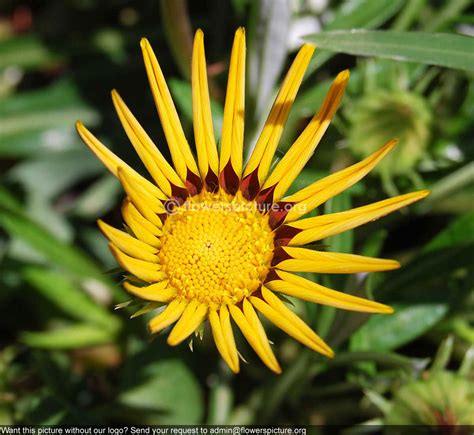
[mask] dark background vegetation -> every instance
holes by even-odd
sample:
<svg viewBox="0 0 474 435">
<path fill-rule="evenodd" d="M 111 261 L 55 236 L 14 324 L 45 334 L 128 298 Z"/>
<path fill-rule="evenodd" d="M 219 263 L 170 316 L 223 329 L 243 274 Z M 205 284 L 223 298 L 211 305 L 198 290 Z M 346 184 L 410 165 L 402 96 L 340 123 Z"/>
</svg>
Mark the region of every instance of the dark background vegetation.
<svg viewBox="0 0 474 435">
<path fill-rule="evenodd" d="M 280 146 L 282 154 L 320 104 L 332 77 L 344 68 L 351 68 L 351 82 L 339 114 L 294 188 L 301 187 L 326 174 L 356 161 L 396 134 L 401 140 L 395 159 L 321 208 L 321 212 L 339 211 L 401 193 L 428 187 L 434 193 L 425 201 L 395 215 L 324 241 L 331 250 L 399 259 L 402 270 L 367 277 L 313 276 L 314 280 L 343 291 L 372 296 L 396 307 L 395 315 L 370 317 L 294 301 L 296 310 L 338 351 L 335 360 L 327 361 L 270 327 L 269 335 L 285 372 L 278 377 L 269 372 L 242 341 L 239 347 L 247 362 L 238 376 L 231 375 L 218 356 L 208 332 L 189 347 L 169 348 L 162 336 L 151 340 L 145 327 L 149 312 L 130 320 L 131 309 L 113 310 L 115 305 L 128 299 L 118 284 L 121 276 L 94 221 L 100 217 L 119 227 L 122 193 L 118 183 L 82 144 L 73 125 L 78 118 L 119 155 L 137 168 L 141 167 L 114 114 L 109 92 L 116 87 L 161 149 L 166 149 L 140 55 L 139 40 L 144 35 L 153 43 L 187 132 L 191 133 L 191 94 L 189 82 L 190 37 L 197 27 L 204 29 L 216 129 L 220 127 L 229 55 L 235 29 L 241 24 L 247 28 L 248 58 L 246 137 L 250 145 L 269 109 L 276 88 L 302 40 L 301 35 L 352 28 L 473 34 L 474 11 L 469 1 L 384 0 L 298 1 L 252 1 L 240 0 L 174 1 L 82 0 L 18 1 L 0 0 L 0 418 L 0 424 L 197 424 L 253 424 L 274 423 L 354 425 L 365 421 L 407 423 L 473 423 L 472 346 L 473 342 L 474 226 L 473 200 L 474 68 L 472 57 L 466 56 L 465 64 L 450 68 L 422 63 L 387 60 L 379 56 L 357 57 L 318 49 L 294 106 Z M 433 400 L 426 415 L 409 409 L 423 407 L 415 400 Z M 445 383 L 435 372 L 455 379 Z"/>
</svg>

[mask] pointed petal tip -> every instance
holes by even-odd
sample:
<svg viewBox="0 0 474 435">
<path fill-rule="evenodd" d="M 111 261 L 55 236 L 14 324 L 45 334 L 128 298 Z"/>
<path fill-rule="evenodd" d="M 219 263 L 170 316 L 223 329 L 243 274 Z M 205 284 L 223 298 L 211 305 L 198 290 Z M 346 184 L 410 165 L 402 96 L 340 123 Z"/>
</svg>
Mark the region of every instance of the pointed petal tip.
<svg viewBox="0 0 474 435">
<path fill-rule="evenodd" d="M 146 50 L 150 45 L 150 44 L 147 38 L 143 37 L 140 40 L 140 48 L 141 46 L 142 50 Z"/>
<path fill-rule="evenodd" d="M 195 33 L 195 38 L 202 38 L 204 37 L 204 33 L 202 29 L 200 28 L 198 28 Z"/>
<path fill-rule="evenodd" d="M 420 191 L 414 192 L 417 196 L 420 199 L 424 198 L 430 195 L 431 193 L 431 191 L 427 189 L 425 189 Z"/>
<path fill-rule="evenodd" d="M 400 268 L 401 266 L 400 262 L 395 260 L 387 260 L 387 269 L 385 270 L 395 270 Z"/>
<path fill-rule="evenodd" d="M 431 194 L 431 191 L 427 189 L 423 189 L 425 190 L 416 191 L 409 193 L 405 195 L 400 195 L 403 196 L 410 198 L 410 204 L 411 204 L 425 198 Z"/>
<path fill-rule="evenodd" d="M 327 353 L 323 353 L 323 355 L 327 356 L 328 358 L 333 359 L 335 357 L 335 353 L 332 349 L 328 349 L 328 352 Z"/>
<path fill-rule="evenodd" d="M 381 272 L 386 271 L 398 269 L 400 269 L 402 266 L 399 261 L 395 260 L 385 260 L 384 269 L 385 270 L 381 270 Z"/>
<path fill-rule="evenodd" d="M 279 375 L 282 373 L 282 370 L 279 364 L 277 362 L 276 364 L 272 364 L 272 366 L 269 366 L 270 370 L 276 374 Z"/>
<path fill-rule="evenodd" d="M 228 365 L 228 366 L 233 373 L 236 374 L 240 373 L 240 367 L 238 363 L 236 366 L 232 365 L 233 366 Z"/>
<path fill-rule="evenodd" d="M 174 347 L 181 343 L 181 340 L 178 340 L 170 335 L 167 339 L 167 344 L 170 346 Z"/>
<path fill-rule="evenodd" d="M 347 82 L 349 79 L 350 75 L 350 71 L 349 69 L 345 69 L 338 74 L 335 79 L 334 82 L 335 83 Z"/>
<path fill-rule="evenodd" d="M 395 310 L 390 306 L 380 304 L 382 305 L 380 309 L 380 314 L 393 314 Z"/>
</svg>

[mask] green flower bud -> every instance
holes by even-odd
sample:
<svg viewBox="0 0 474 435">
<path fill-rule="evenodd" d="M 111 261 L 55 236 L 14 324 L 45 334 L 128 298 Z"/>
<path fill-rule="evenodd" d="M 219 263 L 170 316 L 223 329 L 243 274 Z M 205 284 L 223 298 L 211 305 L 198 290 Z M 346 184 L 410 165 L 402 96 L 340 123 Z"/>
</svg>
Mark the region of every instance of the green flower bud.
<svg viewBox="0 0 474 435">
<path fill-rule="evenodd" d="M 446 425 L 474 425 L 474 382 L 470 379 L 459 374 L 446 371 L 439 371 L 431 374 L 427 380 L 421 380 L 404 385 L 395 394 L 390 408 L 386 416 L 385 423 L 389 425 L 427 425 L 431 426 Z"/>
<path fill-rule="evenodd" d="M 354 153 L 360 158 L 364 158 L 381 147 L 388 139 L 399 138 L 399 145 L 375 168 L 377 172 L 389 175 L 397 175 L 406 174 L 413 169 L 422 156 L 429 142 L 430 136 L 430 126 L 432 119 L 432 114 L 430 108 L 424 98 L 417 94 L 403 91 L 380 91 L 367 94 L 350 106 L 346 113 L 350 122 L 349 136 L 350 146 Z"/>
</svg>

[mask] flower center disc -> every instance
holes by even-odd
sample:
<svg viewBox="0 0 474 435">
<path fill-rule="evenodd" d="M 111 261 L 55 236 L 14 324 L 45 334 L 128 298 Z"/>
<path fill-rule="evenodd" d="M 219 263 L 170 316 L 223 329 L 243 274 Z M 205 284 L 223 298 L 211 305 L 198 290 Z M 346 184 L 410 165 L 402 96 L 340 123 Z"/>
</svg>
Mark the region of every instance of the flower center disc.
<svg viewBox="0 0 474 435">
<path fill-rule="evenodd" d="M 235 304 L 259 288 L 268 273 L 273 253 L 273 234 L 268 224 L 268 217 L 260 213 L 255 203 L 241 198 L 225 198 L 225 194 L 215 194 L 205 193 L 194 197 L 175 209 L 167 218 L 163 226 L 164 233 L 161 237 L 162 247 L 159 254 L 163 270 L 168 276 L 170 285 L 176 289 L 179 297 L 189 300 L 195 299 L 202 303 Z"/>
</svg>

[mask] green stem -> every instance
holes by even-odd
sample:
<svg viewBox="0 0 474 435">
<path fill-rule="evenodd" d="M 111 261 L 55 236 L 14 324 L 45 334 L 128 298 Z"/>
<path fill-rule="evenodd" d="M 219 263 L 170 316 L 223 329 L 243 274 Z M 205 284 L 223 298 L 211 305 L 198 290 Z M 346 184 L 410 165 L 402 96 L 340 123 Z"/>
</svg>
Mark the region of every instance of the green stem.
<svg viewBox="0 0 474 435">
<path fill-rule="evenodd" d="M 333 367 L 351 365 L 356 362 L 368 361 L 377 363 L 385 366 L 392 367 L 401 368 L 409 370 L 421 370 L 425 368 L 429 361 L 428 359 L 418 359 L 408 358 L 398 354 L 385 352 L 365 351 L 361 351 L 357 352 L 351 352 L 340 354 L 333 359 L 327 366 L 329 368 Z"/>
<path fill-rule="evenodd" d="M 262 423 L 270 421 L 282 404 L 291 388 L 296 382 L 299 379 L 305 376 L 306 371 L 309 365 L 311 353 L 308 349 L 304 349 L 298 357 L 293 363 L 290 368 L 283 372 L 283 373 L 270 390 L 268 396 L 268 400 L 262 410 L 260 417 Z"/>
<path fill-rule="evenodd" d="M 454 340 L 452 335 L 449 335 L 441 344 L 438 350 L 430 369 L 430 372 L 441 371 L 446 368 L 450 361 L 453 350 Z"/>
<path fill-rule="evenodd" d="M 459 368 L 458 372 L 460 376 L 464 376 L 468 377 L 473 375 L 474 363 L 474 345 L 467 350 Z"/>
<path fill-rule="evenodd" d="M 326 306 L 322 306 L 319 315 L 317 319 L 317 325 L 316 329 L 321 337 L 323 338 L 327 337 L 333 323 L 336 313 L 336 309 L 332 307 Z"/>
<path fill-rule="evenodd" d="M 388 167 L 383 166 L 381 172 L 381 178 L 383 189 L 389 196 L 394 196 L 399 195 L 400 192 L 399 192 L 397 187 L 393 180 L 392 176 L 389 171 Z"/>
<path fill-rule="evenodd" d="M 431 195 L 423 202 L 423 206 L 425 207 L 448 197 L 457 191 L 459 191 L 464 187 L 470 184 L 474 183 L 474 162 L 472 162 L 445 177 L 433 185 L 431 189 Z"/>
<path fill-rule="evenodd" d="M 445 2 L 444 6 L 438 12 L 434 18 L 428 21 L 423 30 L 429 32 L 435 32 L 440 30 L 447 24 L 456 19 L 457 16 L 466 8 L 471 4 L 471 0 L 452 0 Z"/>
<path fill-rule="evenodd" d="M 419 80 L 413 88 L 413 92 L 417 93 L 418 94 L 423 94 L 434 79 L 439 73 L 441 69 L 434 67 L 433 67 L 426 70 L 424 70 L 422 75 Z"/>
<path fill-rule="evenodd" d="M 186 0 L 160 0 L 161 15 L 166 37 L 174 59 L 182 75 L 189 80 L 190 77 L 190 62 L 192 54 L 193 37 L 192 34 L 192 27 L 190 22 Z"/>
<path fill-rule="evenodd" d="M 392 30 L 403 31 L 409 29 L 419 16 L 420 11 L 422 10 L 427 0 L 411 0 L 406 3 L 406 5 L 402 11 L 398 16 L 392 26 Z"/>
<path fill-rule="evenodd" d="M 227 423 L 233 403 L 233 392 L 229 384 L 229 375 L 230 375 L 227 369 L 223 369 L 221 364 L 221 369 L 211 385 L 209 404 L 209 413 L 207 421 L 207 424 L 212 425 L 222 425 Z M 224 370 L 227 370 L 225 374 Z"/>
</svg>

